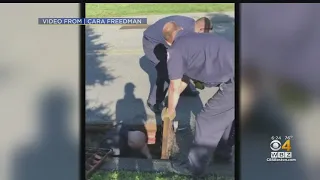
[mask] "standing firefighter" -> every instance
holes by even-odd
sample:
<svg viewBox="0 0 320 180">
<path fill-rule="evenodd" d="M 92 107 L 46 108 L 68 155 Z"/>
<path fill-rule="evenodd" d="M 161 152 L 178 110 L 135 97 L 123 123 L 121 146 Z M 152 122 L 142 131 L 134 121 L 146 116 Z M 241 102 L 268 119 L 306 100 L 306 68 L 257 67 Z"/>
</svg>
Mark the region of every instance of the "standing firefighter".
<svg viewBox="0 0 320 180">
<path fill-rule="evenodd" d="M 188 163 L 173 163 L 173 168 L 176 173 L 185 174 L 192 174 L 196 176 L 202 175 L 221 139 L 229 139 L 223 134 L 229 134 L 230 128 L 235 118 L 234 107 L 235 96 L 234 85 L 234 44 L 222 37 L 211 34 L 202 34 L 185 31 L 174 22 L 167 22 L 163 28 L 163 35 L 167 43 L 171 46 L 168 50 L 168 58 L 167 63 L 170 82 L 169 91 L 169 99 L 168 108 L 165 108 L 163 114 L 171 119 L 175 118 L 175 111 L 179 98 L 181 92 L 186 88 L 189 83 L 190 79 L 200 82 L 207 88 L 214 87 L 219 87 L 219 91 L 210 98 L 201 112 L 197 115 L 194 145 L 190 150 L 188 157 Z"/>
</svg>

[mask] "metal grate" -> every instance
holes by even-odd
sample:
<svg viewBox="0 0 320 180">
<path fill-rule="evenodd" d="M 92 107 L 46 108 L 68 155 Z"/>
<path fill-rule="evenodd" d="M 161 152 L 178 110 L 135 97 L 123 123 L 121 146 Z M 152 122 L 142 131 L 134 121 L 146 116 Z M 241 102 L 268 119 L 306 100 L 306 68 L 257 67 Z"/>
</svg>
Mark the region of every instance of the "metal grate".
<svg viewBox="0 0 320 180">
<path fill-rule="evenodd" d="M 111 149 L 93 148 L 86 148 L 85 156 L 86 160 L 85 164 L 86 174 L 86 178 L 89 179 L 89 178 L 98 167 L 102 164 L 104 160 L 106 160 L 109 155 L 110 155 L 112 151 Z"/>
</svg>

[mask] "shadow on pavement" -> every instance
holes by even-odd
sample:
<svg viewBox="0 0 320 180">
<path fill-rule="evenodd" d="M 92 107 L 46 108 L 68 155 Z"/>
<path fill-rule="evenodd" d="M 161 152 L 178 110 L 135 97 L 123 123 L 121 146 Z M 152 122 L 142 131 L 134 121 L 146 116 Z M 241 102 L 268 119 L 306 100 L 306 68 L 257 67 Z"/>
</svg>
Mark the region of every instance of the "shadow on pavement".
<svg viewBox="0 0 320 180">
<path fill-rule="evenodd" d="M 111 71 L 106 65 L 104 61 L 107 55 L 106 51 L 109 47 L 105 44 L 96 42 L 101 37 L 95 33 L 92 28 L 88 27 L 86 29 L 86 92 L 90 91 L 92 87 L 97 86 L 105 86 L 114 81 L 116 77 L 112 75 Z M 117 101 L 116 106 L 115 118 L 118 123 L 121 122 L 124 124 L 137 125 L 141 125 L 145 123 L 147 119 L 147 116 L 142 99 L 136 98 L 134 92 L 135 85 L 129 82 L 125 85 L 124 90 L 125 94 L 123 98 Z M 96 103 L 94 99 L 90 99 L 86 98 L 86 117 L 87 123 L 94 121 L 98 122 L 111 120 L 112 113 L 109 112 L 108 104 L 104 104 Z M 152 161 L 145 162 L 141 165 L 140 161 L 137 161 L 132 157 L 133 161 L 127 161 L 121 157 L 119 158 L 114 158 L 103 166 L 115 166 L 110 169 L 120 170 L 130 168 L 134 170 L 138 167 L 142 169 L 145 167 L 152 168 L 153 166 Z M 116 132 L 111 132 L 116 129 L 112 129 L 101 135 L 105 138 L 110 135 L 113 136 L 117 136 Z M 122 173 L 116 179 L 127 179 L 131 177 L 122 177 L 127 175 Z M 117 160 L 117 163 L 111 163 L 110 161 L 114 161 Z M 110 134 L 115 133 L 112 135 Z"/>
<path fill-rule="evenodd" d="M 147 120 L 147 116 L 142 99 L 138 98 L 135 97 L 134 93 L 135 85 L 132 83 L 127 83 L 124 88 L 124 95 L 123 99 L 118 100 L 116 104 L 116 118 L 117 122 L 123 122 L 121 123 L 126 124 L 143 125 Z"/>
<path fill-rule="evenodd" d="M 112 113 L 111 113 L 109 108 L 108 105 L 101 105 L 89 108 L 89 100 L 86 100 L 86 122 L 103 121 L 110 121 L 111 119 Z"/>
<path fill-rule="evenodd" d="M 47 91 L 44 95 L 40 96 L 38 104 L 39 110 L 39 123 L 41 131 L 33 142 L 25 147 L 18 148 L 15 155 L 13 180 L 32 180 L 39 179 L 54 180 L 61 179 L 59 180 L 79 179 L 79 167 L 76 167 L 80 164 L 79 159 L 79 147 L 74 141 L 68 133 L 68 124 L 71 107 L 69 103 L 72 102 L 66 91 L 58 88 Z"/>
<path fill-rule="evenodd" d="M 225 14 L 221 14 L 217 13 L 219 14 L 211 14 L 205 15 L 210 18 L 213 25 L 213 32 L 217 34 L 223 36 L 229 40 L 233 42 L 234 42 L 235 36 L 235 27 L 234 18 Z"/>
<path fill-rule="evenodd" d="M 107 44 L 102 43 L 98 43 L 94 42 L 99 39 L 101 35 L 98 35 L 94 33 L 93 29 L 88 26 L 86 26 L 86 65 L 85 63 L 86 70 L 86 85 L 95 85 L 96 83 L 100 84 L 104 84 L 110 82 L 111 82 L 116 78 L 110 73 L 110 69 L 102 65 L 103 61 L 103 59 L 107 56 L 106 52 L 108 48 Z"/>
<path fill-rule="evenodd" d="M 90 26 L 86 26 L 86 62 L 85 66 L 86 70 L 86 91 L 89 91 L 92 86 L 100 85 L 104 85 L 113 82 L 116 78 L 111 74 L 111 70 L 104 65 L 103 62 L 104 58 L 107 56 L 106 52 L 108 48 L 107 44 L 95 42 L 100 38 L 101 35 L 95 34 L 94 30 Z M 86 122 L 99 121 L 109 121 L 112 115 L 109 110 L 108 105 L 103 104 L 95 105 L 93 100 L 88 100 L 86 96 Z"/>
<path fill-rule="evenodd" d="M 150 85 L 149 90 L 150 93 L 152 89 L 156 82 L 157 74 L 156 68 L 155 68 L 153 63 L 145 56 L 142 56 L 139 61 L 140 65 L 140 66 L 144 72 L 148 75 Z"/>
<path fill-rule="evenodd" d="M 130 82 L 125 84 L 124 91 L 124 95 L 123 99 L 119 99 L 116 104 L 116 122 L 124 124 L 121 126 L 131 125 L 135 125 L 128 129 L 131 130 L 140 131 L 144 133 L 148 138 L 147 131 L 144 126 L 147 120 L 147 116 L 143 101 L 139 98 L 136 98 L 134 93 L 135 85 Z M 127 155 L 124 157 L 122 153 L 120 154 L 122 158 L 118 158 L 117 170 L 126 170 L 130 169 L 132 171 L 139 169 L 153 168 L 153 162 L 150 160 L 140 161 L 134 158 L 146 158 L 142 157 L 141 153 L 130 152 L 126 152 Z M 124 173 L 120 173 L 118 179 L 122 179 L 124 180 L 129 178 Z M 131 158 L 131 161 L 127 159 L 125 158 Z M 129 127 L 131 126 L 126 126 Z"/>
</svg>

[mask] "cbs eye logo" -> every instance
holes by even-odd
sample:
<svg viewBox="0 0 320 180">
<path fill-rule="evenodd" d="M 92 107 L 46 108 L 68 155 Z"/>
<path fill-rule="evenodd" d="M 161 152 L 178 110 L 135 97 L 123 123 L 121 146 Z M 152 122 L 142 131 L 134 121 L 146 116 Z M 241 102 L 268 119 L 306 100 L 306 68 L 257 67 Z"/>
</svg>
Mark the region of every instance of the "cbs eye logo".
<svg viewBox="0 0 320 180">
<path fill-rule="evenodd" d="M 282 144 L 279 140 L 275 140 L 271 141 L 270 145 L 270 149 L 273 151 L 279 151 L 281 149 L 288 151 L 292 150 L 291 149 L 291 143 L 290 138 L 288 141 L 287 139 L 283 145 Z"/>
<path fill-rule="evenodd" d="M 281 148 L 281 142 L 278 140 L 273 140 L 270 144 L 270 146 L 271 150 L 276 151 L 280 150 Z"/>
</svg>

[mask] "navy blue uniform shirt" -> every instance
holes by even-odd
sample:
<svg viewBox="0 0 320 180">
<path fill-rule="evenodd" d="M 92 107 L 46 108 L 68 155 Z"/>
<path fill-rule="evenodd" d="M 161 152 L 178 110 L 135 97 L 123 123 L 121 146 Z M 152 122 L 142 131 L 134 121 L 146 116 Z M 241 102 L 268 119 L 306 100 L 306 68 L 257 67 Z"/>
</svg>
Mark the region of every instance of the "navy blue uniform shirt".
<svg viewBox="0 0 320 180">
<path fill-rule="evenodd" d="M 144 32 L 144 36 L 146 37 L 152 42 L 156 44 L 163 43 L 161 44 L 166 44 L 162 32 L 164 25 L 168 22 L 173 21 L 178 25 L 184 29 L 186 31 L 190 31 L 194 32 L 195 20 L 192 18 L 184 16 L 169 16 L 159 20 L 147 28 Z"/>
<path fill-rule="evenodd" d="M 172 46 L 168 50 L 168 62 L 167 62 L 169 78 L 170 80 L 181 79 L 185 75 L 190 78 L 196 80 L 200 81 L 204 83 L 209 86 L 212 85 L 217 85 L 221 83 L 226 82 L 234 77 L 234 43 L 233 43 L 222 37 L 216 35 L 203 33 L 186 32 L 182 30 L 178 32 L 174 42 Z"/>
</svg>

